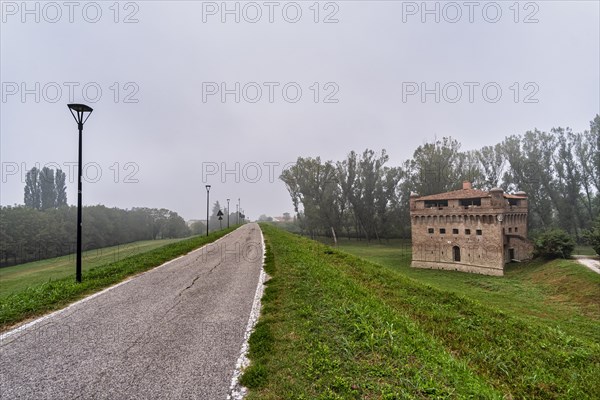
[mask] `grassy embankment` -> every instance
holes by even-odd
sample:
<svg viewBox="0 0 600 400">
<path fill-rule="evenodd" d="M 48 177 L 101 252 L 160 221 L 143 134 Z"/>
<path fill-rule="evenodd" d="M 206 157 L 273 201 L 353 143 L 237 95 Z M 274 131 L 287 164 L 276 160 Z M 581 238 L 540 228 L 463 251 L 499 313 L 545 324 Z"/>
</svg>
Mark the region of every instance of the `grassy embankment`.
<svg viewBox="0 0 600 400">
<path fill-rule="evenodd" d="M 12 325 L 63 307 L 86 296 L 119 282 L 130 276 L 146 271 L 174 258 L 187 253 L 201 246 L 212 242 L 235 229 L 231 228 L 212 233 L 208 236 L 199 236 L 181 240 L 138 242 L 124 249 L 123 246 L 91 251 L 85 256 L 83 264 L 83 283 L 77 284 L 74 278 L 75 260 L 73 255 L 0 269 L 0 332 L 9 329 Z"/>
<path fill-rule="evenodd" d="M 241 382 L 251 388 L 248 399 L 328 399 L 493 398 L 556 398 L 587 399 L 600 398 L 600 389 L 596 383 L 600 368 L 600 345 L 586 329 L 577 336 L 528 314 L 493 306 L 457 291 L 418 281 L 397 270 L 370 262 L 336 249 L 266 226 L 262 226 L 268 244 L 267 271 L 271 276 L 263 300 L 263 313 L 250 342 L 251 367 L 244 374 Z M 547 277 L 560 265 L 537 266 L 537 279 L 560 279 Z M 515 267 L 506 278 L 495 278 L 494 284 L 499 285 L 512 274 L 524 273 Z M 485 293 L 482 282 L 463 284 Z M 591 324 L 598 321 L 592 316 L 588 316 Z M 570 293 L 575 302 L 579 295 Z M 572 283 L 562 282 L 566 289 Z M 523 293 L 519 300 L 528 299 Z"/>
<path fill-rule="evenodd" d="M 75 253 L 64 256 L 0 268 L 0 297 L 20 291 L 30 286 L 74 275 L 75 271 Z M 82 252 L 82 268 L 84 273 L 93 268 L 123 259 L 127 257 L 146 252 L 181 240 L 183 239 L 165 239 L 161 240 L 152 240 L 136 242 Z"/>
<path fill-rule="evenodd" d="M 368 244 L 364 241 L 345 241 L 340 242 L 339 249 L 395 270 L 406 276 L 444 291 L 449 291 L 464 296 L 512 315 L 565 331 L 572 335 L 591 339 L 600 344 L 600 276 L 573 260 L 556 260 L 548 262 L 543 260 L 534 260 L 530 262 L 508 264 L 504 277 L 494 277 L 448 271 L 425 270 L 410 268 L 411 252 L 409 243 L 402 241 L 394 241 Z"/>
</svg>

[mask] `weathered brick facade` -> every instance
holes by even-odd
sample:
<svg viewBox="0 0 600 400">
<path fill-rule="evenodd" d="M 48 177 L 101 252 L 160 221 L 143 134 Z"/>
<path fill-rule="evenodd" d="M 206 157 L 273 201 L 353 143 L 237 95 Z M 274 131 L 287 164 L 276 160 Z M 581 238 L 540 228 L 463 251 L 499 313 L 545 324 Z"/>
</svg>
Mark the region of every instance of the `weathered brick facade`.
<svg viewBox="0 0 600 400">
<path fill-rule="evenodd" d="M 462 190 L 421 197 L 413 193 L 410 198 L 410 206 L 412 237 L 412 268 L 442 269 L 501 276 L 504 272 L 504 265 L 511 260 L 522 260 L 531 258 L 533 248 L 531 243 L 527 238 L 527 219 L 528 207 L 526 194 L 521 191 L 513 195 L 504 193 L 502 189 L 493 189 L 488 192 L 472 189 L 470 182 L 464 182 Z"/>
</svg>

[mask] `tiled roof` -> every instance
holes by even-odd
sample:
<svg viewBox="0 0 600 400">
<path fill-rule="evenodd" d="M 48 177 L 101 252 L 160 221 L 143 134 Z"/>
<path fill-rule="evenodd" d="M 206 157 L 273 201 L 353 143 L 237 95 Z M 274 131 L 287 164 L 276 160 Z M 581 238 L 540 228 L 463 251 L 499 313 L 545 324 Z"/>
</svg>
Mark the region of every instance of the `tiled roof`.
<svg viewBox="0 0 600 400">
<path fill-rule="evenodd" d="M 464 199 L 479 198 L 490 197 L 490 193 L 485 191 L 474 189 L 461 189 L 444 193 L 436 194 L 420 197 L 416 199 L 417 201 L 426 200 L 445 200 Z M 527 196 L 520 196 L 503 193 L 504 198 L 523 199 Z"/>
<path fill-rule="evenodd" d="M 462 189 L 449 192 L 424 196 L 417 199 L 418 200 L 440 200 L 461 199 L 476 198 L 489 197 L 489 193 L 484 191 L 473 189 Z"/>
</svg>

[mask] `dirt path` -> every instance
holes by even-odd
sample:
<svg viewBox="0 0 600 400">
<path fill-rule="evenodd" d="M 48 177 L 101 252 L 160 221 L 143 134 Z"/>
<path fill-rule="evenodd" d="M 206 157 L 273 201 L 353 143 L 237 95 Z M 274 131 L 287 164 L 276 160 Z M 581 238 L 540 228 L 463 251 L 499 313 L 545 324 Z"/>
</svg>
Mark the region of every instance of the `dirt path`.
<svg viewBox="0 0 600 400">
<path fill-rule="evenodd" d="M 578 255 L 573 255 L 574 258 L 581 264 L 587 267 L 593 271 L 600 274 L 600 261 L 597 257 Z"/>
</svg>

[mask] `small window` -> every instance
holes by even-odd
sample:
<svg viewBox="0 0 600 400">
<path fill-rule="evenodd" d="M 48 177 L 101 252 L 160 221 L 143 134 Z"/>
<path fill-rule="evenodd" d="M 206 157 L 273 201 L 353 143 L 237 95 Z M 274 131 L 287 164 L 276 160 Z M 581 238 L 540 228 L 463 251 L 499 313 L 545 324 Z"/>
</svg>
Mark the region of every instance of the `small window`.
<svg viewBox="0 0 600 400">
<path fill-rule="evenodd" d="M 466 235 L 470 235 L 471 234 L 471 230 L 469 229 L 465 229 L 465 233 Z"/>
<path fill-rule="evenodd" d="M 515 233 L 519 232 L 518 231 L 518 227 L 515 227 L 514 230 Z"/>
<path fill-rule="evenodd" d="M 512 233 L 512 227 L 509 227 L 508 230 L 509 233 Z"/>
<path fill-rule="evenodd" d="M 460 199 L 459 201 L 459 205 L 468 208 L 468 206 L 481 206 L 481 198 L 473 198 L 469 199 Z"/>
<path fill-rule="evenodd" d="M 455 228 L 455 229 L 452 230 L 453 235 L 454 234 L 458 234 L 459 232 L 459 230 Z"/>
<path fill-rule="evenodd" d="M 436 208 L 447 207 L 448 205 L 448 200 L 425 200 L 424 202 L 425 208 Z"/>
<path fill-rule="evenodd" d="M 428 232 L 429 234 L 433 234 L 434 232 L 434 228 L 428 228 Z"/>
<path fill-rule="evenodd" d="M 476 235 L 480 235 L 478 236 L 482 235 L 482 230 L 478 229 L 476 231 Z"/>
<path fill-rule="evenodd" d="M 445 234 L 446 232 L 445 228 L 440 228 L 440 234 Z"/>
</svg>

